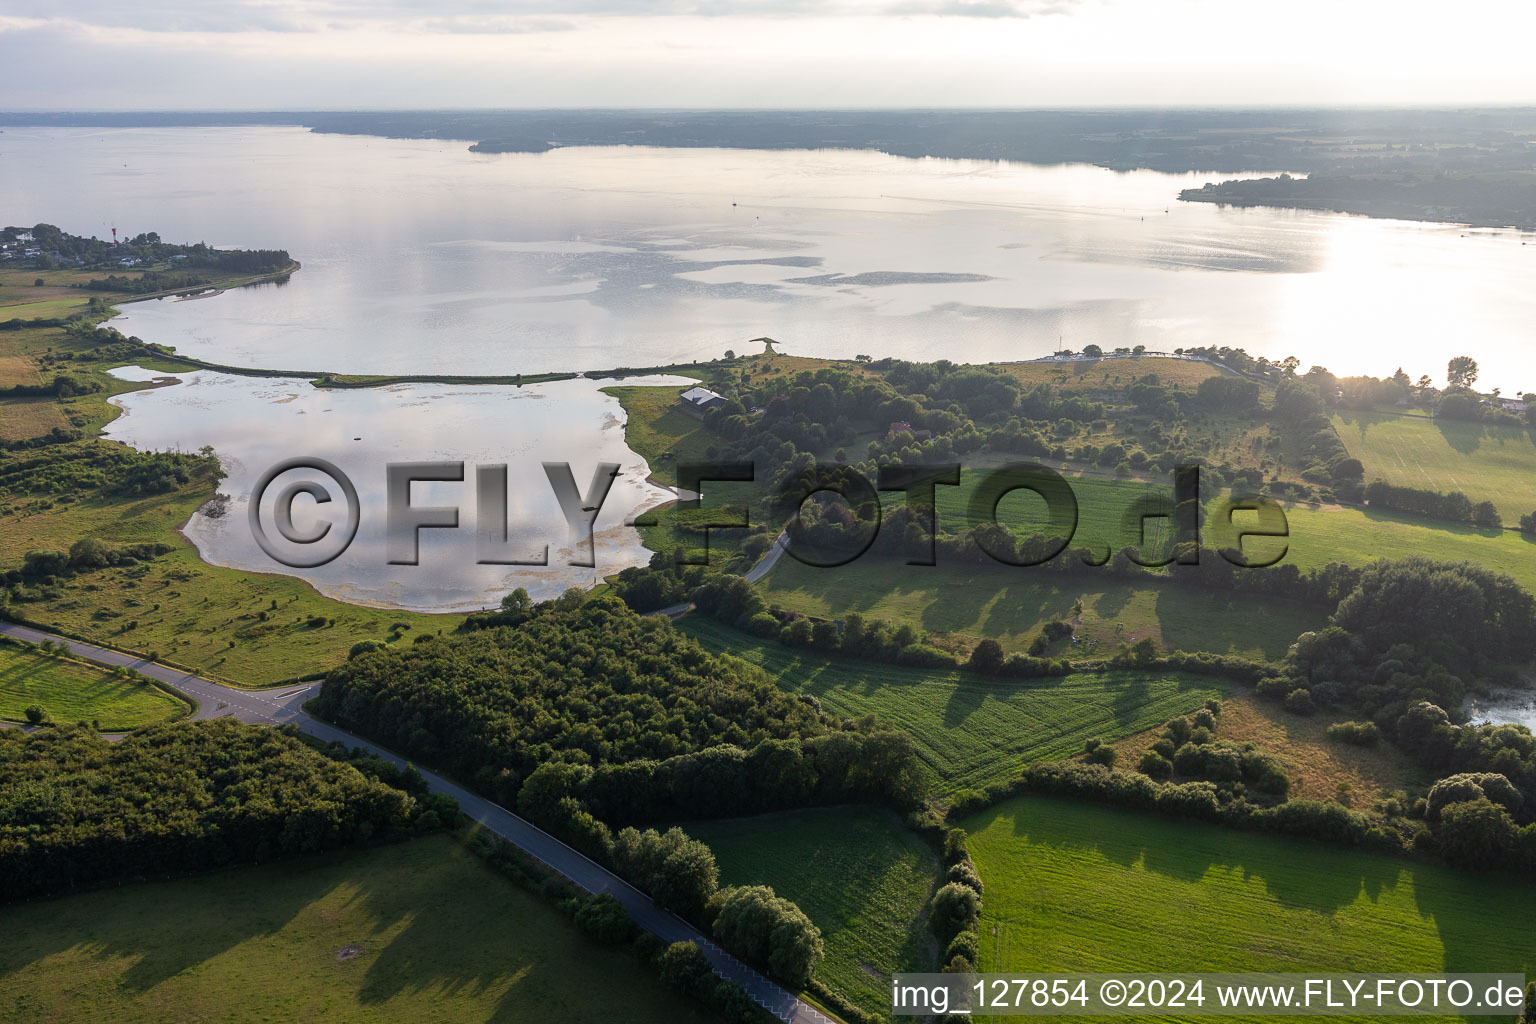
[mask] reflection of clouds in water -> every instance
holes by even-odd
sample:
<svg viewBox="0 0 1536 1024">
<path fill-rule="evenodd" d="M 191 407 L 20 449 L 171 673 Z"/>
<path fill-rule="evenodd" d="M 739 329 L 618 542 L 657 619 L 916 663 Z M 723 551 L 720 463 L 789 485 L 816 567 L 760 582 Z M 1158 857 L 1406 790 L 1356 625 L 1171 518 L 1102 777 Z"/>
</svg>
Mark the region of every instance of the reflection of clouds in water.
<svg viewBox="0 0 1536 1024">
<path fill-rule="evenodd" d="M 542 469 L 542 461 L 569 461 L 583 491 L 595 462 L 610 461 L 622 467 L 597 522 L 597 572 L 605 575 L 650 559 L 635 530 L 625 524 L 641 511 L 671 498 L 667 491 L 645 482 L 650 468 L 624 445 L 616 401 L 600 393 L 603 382 L 580 380 L 522 387 L 408 385 L 342 391 L 300 390 L 281 407 L 269 402 L 273 387 L 250 378 L 199 372 L 185 388 L 173 387 L 114 400 L 135 415 L 115 422 L 107 433 L 141 448 L 196 448 L 211 442 L 229 474 L 220 490 L 233 496 L 227 515 L 214 520 L 195 513 L 184 530 L 206 560 L 219 565 L 300 576 L 327 594 L 360 604 L 458 612 L 494 605 L 505 591 L 523 585 L 539 600 L 593 582 L 593 569 L 565 564 L 566 522 Z M 358 535 L 346 552 L 328 565 L 298 571 L 277 565 L 260 552 L 250 534 L 246 513 L 256 477 L 276 461 L 303 454 L 333 461 L 357 486 L 362 513 Z M 384 491 L 387 464 L 408 461 L 463 461 L 464 481 L 414 484 L 413 506 L 454 505 L 460 509 L 457 530 L 421 530 L 419 566 L 392 566 L 387 563 Z M 550 566 L 478 565 L 476 559 L 476 467 L 493 464 L 508 465 L 508 546 L 522 558 L 550 546 Z M 295 524 L 303 531 L 320 517 L 318 507 L 305 498 L 294 507 Z M 693 381 L 648 376 L 627 382 L 684 387 Z M 310 426 L 296 419 L 312 406 L 331 415 Z M 263 513 L 270 530 L 271 506 L 280 487 L 268 487 Z"/>
</svg>

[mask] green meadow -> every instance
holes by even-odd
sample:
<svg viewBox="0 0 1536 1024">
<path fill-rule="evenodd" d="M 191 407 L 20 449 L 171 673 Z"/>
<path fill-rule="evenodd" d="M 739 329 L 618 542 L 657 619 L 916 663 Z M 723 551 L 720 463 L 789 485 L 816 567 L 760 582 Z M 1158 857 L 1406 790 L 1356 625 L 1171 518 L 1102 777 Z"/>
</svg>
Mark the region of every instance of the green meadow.
<svg viewBox="0 0 1536 1024">
<path fill-rule="evenodd" d="M 27 707 L 40 705 L 51 720 L 58 722 L 97 721 L 104 730 L 126 730 L 179 717 L 189 712 L 189 705 L 147 682 L 122 678 L 86 664 L 57 658 L 6 642 L 0 642 L 0 721 L 24 722 Z"/>
<path fill-rule="evenodd" d="M 711 650 L 730 653 L 764 668 L 783 688 L 815 696 L 826 710 L 848 718 L 870 714 L 910 735 L 942 792 L 1011 779 L 1028 762 L 1066 757 L 1081 750 L 1087 738 L 1116 739 L 1151 727 L 1230 692 L 1220 680 L 1169 673 L 1117 672 L 1036 680 L 1000 680 L 969 672 L 921 670 L 824 655 L 758 639 L 696 614 L 680 621 L 679 627 Z"/>
<path fill-rule="evenodd" d="M 164 882 L 140 883 L 0 908 L 0 1017 L 7 1020 L 145 1022 L 349 1021 L 359 1024 L 417 1024 L 424 1021 L 605 1021 L 621 1019 L 638 1024 L 704 1024 L 714 1018 L 663 988 L 652 970 L 630 954 L 588 941 L 558 910 L 496 875 L 447 836 L 239 869 Z"/>
<path fill-rule="evenodd" d="M 1347 849 L 1129 813 L 1121 809 L 1026 796 L 1002 803 L 961 822 L 986 889 L 981 932 L 981 970 L 988 972 L 1068 971 L 1073 972 L 1510 972 L 1536 974 L 1536 951 L 1525 923 L 1536 917 L 1536 891 L 1513 880 L 1478 876 Z"/>
<path fill-rule="evenodd" d="M 816 978 L 869 1011 L 884 1012 L 890 1007 L 889 977 L 900 970 L 935 970 L 938 952 L 926 924 L 926 905 L 938 881 L 939 864 L 933 851 L 887 811 L 858 807 L 814 809 L 684 825 L 689 833 L 709 844 L 716 856 L 723 885 L 765 884 L 796 903 L 822 931 L 826 954 Z"/>
<path fill-rule="evenodd" d="M 1461 491 L 1474 501 L 1492 500 L 1507 525 L 1516 525 L 1520 516 L 1536 512 L 1536 444 L 1531 429 L 1417 416 L 1345 411 L 1333 416 L 1334 426 L 1351 454 L 1363 463 L 1366 480 L 1382 479 L 1394 484 L 1444 492 Z"/>
</svg>

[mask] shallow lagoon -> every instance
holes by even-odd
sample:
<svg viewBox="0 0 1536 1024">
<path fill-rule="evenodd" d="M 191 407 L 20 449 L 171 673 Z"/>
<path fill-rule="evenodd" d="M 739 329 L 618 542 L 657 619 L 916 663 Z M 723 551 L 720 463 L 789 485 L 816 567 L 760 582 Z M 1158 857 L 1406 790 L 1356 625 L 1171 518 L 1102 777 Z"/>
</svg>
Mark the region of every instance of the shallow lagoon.
<svg viewBox="0 0 1536 1024">
<path fill-rule="evenodd" d="M 191 451 L 212 444 L 229 476 L 219 489 L 231 499 L 221 515 L 199 510 L 183 528 L 205 560 L 217 565 L 300 576 L 328 596 L 359 604 L 427 611 L 466 611 L 491 606 L 516 586 L 543 600 L 650 558 L 630 522 L 638 512 L 671 498 L 672 492 L 647 482 L 649 467 L 623 443 L 623 411 L 616 400 L 599 392 L 603 382 L 580 379 L 539 385 L 466 387 L 418 384 L 366 389 L 316 389 L 306 381 L 198 372 L 180 377 L 180 383 L 123 394 L 113 400 L 125 412 L 107 428 L 107 435 L 142 449 Z M 317 568 L 295 569 L 276 563 L 257 546 L 247 516 L 252 487 L 265 470 L 283 460 L 303 455 L 331 461 L 354 482 L 360 501 L 360 523 L 356 539 L 336 560 Z M 417 483 L 411 499 L 415 506 L 456 505 L 460 510 L 459 528 L 421 530 L 419 565 L 390 565 L 386 558 L 385 467 L 389 462 L 464 460 L 466 481 Z M 569 462 L 577 485 L 585 493 L 597 462 L 616 462 L 621 469 L 596 520 L 595 569 L 573 566 L 566 521 L 540 463 L 545 461 Z M 522 559 L 549 545 L 549 567 L 476 565 L 476 464 L 507 464 L 509 547 Z M 303 496 L 294 503 L 294 526 L 308 532 L 322 519 L 344 519 Z M 114 372 L 123 379 L 148 381 L 160 375 L 134 366 Z M 626 383 L 690 385 L 684 378 L 644 377 Z M 283 474 L 268 495 L 306 474 Z M 341 490 L 327 483 L 339 506 Z M 269 497 L 265 521 L 272 532 Z"/>
</svg>

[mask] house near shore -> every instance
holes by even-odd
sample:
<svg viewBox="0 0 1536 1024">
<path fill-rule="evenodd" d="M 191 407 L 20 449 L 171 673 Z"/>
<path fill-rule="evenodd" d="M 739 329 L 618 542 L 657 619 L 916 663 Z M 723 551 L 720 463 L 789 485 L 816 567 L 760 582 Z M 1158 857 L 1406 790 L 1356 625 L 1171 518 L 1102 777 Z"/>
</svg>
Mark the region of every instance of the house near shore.
<svg viewBox="0 0 1536 1024">
<path fill-rule="evenodd" d="M 706 388 L 699 386 L 695 386 L 683 392 L 680 396 L 680 403 L 684 411 L 701 418 L 711 409 L 717 408 L 726 404 L 726 398 Z"/>
</svg>

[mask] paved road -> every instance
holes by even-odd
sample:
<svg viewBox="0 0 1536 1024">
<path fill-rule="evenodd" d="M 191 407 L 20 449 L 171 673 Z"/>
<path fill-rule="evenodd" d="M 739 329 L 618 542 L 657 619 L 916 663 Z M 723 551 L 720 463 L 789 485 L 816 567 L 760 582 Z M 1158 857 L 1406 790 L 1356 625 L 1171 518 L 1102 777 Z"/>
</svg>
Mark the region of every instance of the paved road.
<svg viewBox="0 0 1536 1024">
<path fill-rule="evenodd" d="M 592 893 L 612 893 L 641 927 L 669 942 L 694 941 L 707 956 L 718 975 L 740 982 L 756 1000 L 781 1020 L 795 1024 L 835 1024 L 832 1019 L 725 952 L 686 921 L 658 907 L 650 898 L 606 869 L 520 817 L 418 766 L 430 790 L 455 797 L 464 813 L 495 834 Z M 303 713 L 301 705 L 315 695 L 320 683 L 258 691 L 242 690 L 218 684 L 164 665 L 12 623 L 0 622 L 0 634 L 36 643 L 49 639 L 78 657 L 108 665 L 122 665 L 160 681 L 199 701 L 195 719 L 231 717 L 247 722 L 275 725 L 293 724 L 302 732 L 326 742 L 339 741 L 350 747 L 362 748 L 403 767 L 405 761 L 387 750 Z"/>
<path fill-rule="evenodd" d="M 747 572 L 743 579 L 750 583 L 755 583 L 761 580 L 774 566 L 787 549 L 788 540 L 787 533 L 781 531 L 771 548 L 757 564 Z M 661 615 L 676 618 L 692 610 L 695 606 L 690 602 L 683 602 L 649 614 Z"/>
</svg>

